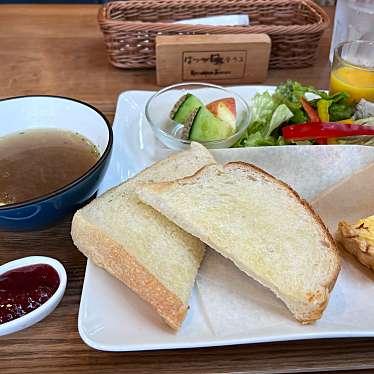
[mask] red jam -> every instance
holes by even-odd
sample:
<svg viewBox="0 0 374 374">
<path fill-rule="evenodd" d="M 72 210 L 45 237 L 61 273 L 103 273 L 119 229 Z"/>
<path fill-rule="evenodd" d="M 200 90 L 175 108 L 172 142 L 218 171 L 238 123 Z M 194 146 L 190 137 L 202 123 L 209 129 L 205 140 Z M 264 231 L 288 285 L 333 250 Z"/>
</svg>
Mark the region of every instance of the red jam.
<svg viewBox="0 0 374 374">
<path fill-rule="evenodd" d="M 46 264 L 37 264 L 28 266 L 17 268 L 0 275 L 0 324 L 2 324 L 18 318 L 36 309 L 50 299 L 59 287 L 60 281 L 58 274 L 54 268 Z"/>
</svg>

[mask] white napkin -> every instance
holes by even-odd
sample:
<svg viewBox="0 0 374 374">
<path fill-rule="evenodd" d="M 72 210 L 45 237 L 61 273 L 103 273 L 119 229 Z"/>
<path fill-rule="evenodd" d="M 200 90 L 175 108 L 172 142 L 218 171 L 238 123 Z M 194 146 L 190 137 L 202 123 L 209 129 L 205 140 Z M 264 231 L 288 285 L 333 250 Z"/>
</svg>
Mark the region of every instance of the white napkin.
<svg viewBox="0 0 374 374">
<path fill-rule="evenodd" d="M 224 26 L 248 26 L 250 22 L 248 15 L 220 15 L 222 16 L 217 16 L 198 18 L 182 20 L 174 22 L 175 23 L 183 24 L 198 25 Z"/>
</svg>

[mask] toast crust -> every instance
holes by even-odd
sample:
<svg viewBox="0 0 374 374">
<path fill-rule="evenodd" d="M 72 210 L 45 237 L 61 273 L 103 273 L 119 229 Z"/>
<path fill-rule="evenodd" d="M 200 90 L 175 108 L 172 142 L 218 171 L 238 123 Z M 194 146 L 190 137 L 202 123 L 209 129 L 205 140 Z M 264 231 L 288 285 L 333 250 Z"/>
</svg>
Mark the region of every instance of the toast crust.
<svg viewBox="0 0 374 374">
<path fill-rule="evenodd" d="M 367 242 L 366 240 L 360 239 L 359 232 L 351 225 L 344 221 L 341 221 L 338 226 L 337 240 L 342 244 L 343 248 L 357 258 L 359 262 L 373 271 L 374 271 L 374 246 Z"/>
<path fill-rule="evenodd" d="M 142 170 L 138 173 L 130 177 L 117 185 L 112 187 L 96 198 L 95 200 L 101 199 L 112 192 L 120 187 L 120 186 L 135 183 L 139 184 L 158 183 L 168 183 L 168 181 L 162 182 L 155 182 L 154 178 L 150 178 L 148 174 L 152 173 L 152 170 L 162 168 L 164 164 L 167 164 L 178 159 L 181 152 L 188 152 L 188 150 L 184 150 L 186 151 L 177 152 L 168 156 L 167 158 L 158 161 L 150 165 Z M 203 149 L 207 152 L 206 148 L 199 143 L 195 142 L 191 142 L 190 152 L 199 152 Z M 205 153 L 204 156 L 206 158 L 204 167 L 213 165 L 217 164 L 214 158 L 210 153 Z M 201 158 L 204 155 L 192 154 L 191 157 L 197 157 Z M 194 173 L 197 173 L 200 169 Z"/>
<path fill-rule="evenodd" d="M 129 252 L 126 247 L 122 245 L 97 227 L 94 222 L 90 222 L 85 214 L 85 207 L 74 214 L 71 229 L 71 235 L 74 243 L 81 252 L 99 266 L 124 283 L 152 306 L 157 311 L 170 327 L 176 330 L 180 328 L 189 307 L 186 302 L 169 289 L 154 275 L 133 256 Z M 104 200 L 122 186 L 129 190 L 131 194 L 135 193 L 135 187 L 143 184 L 160 180 L 161 176 L 167 180 L 172 179 L 174 174 L 181 175 L 180 166 L 178 162 L 183 152 L 193 164 L 197 161 L 209 165 L 216 163 L 213 157 L 200 143 L 192 142 L 190 149 L 179 153 L 175 153 L 164 159 L 144 169 L 140 173 L 113 187 L 89 204 L 95 204 L 99 201 Z M 200 242 L 201 262 L 205 251 L 205 245 Z M 191 168 L 188 173 L 192 174 L 200 166 Z M 163 172 L 164 165 L 168 173 Z"/>
<path fill-rule="evenodd" d="M 328 278 L 323 282 L 315 293 L 308 294 L 305 302 L 295 301 L 292 304 L 288 303 L 277 290 L 254 277 L 256 279 L 265 286 L 271 288 L 275 294 L 283 300 L 292 312 L 297 320 L 304 324 L 309 324 L 320 318 L 328 303 L 329 295 L 335 284 L 341 268 L 339 253 L 335 241 L 320 217 L 306 201 L 300 197 L 298 193 L 292 189 L 289 185 L 273 176 L 255 165 L 238 161 L 240 162 L 231 162 L 226 164 L 222 167 L 217 168 L 222 171 L 233 169 L 241 169 L 245 171 L 254 171 L 263 176 L 264 179 L 270 180 L 284 190 L 295 199 L 304 207 L 321 229 L 323 234 L 323 241 L 325 246 L 333 251 L 336 258 L 335 266 L 330 273 Z M 150 188 L 156 192 L 162 192 L 180 184 L 194 183 L 194 181 L 205 173 L 206 169 L 212 165 L 207 165 L 198 170 L 194 175 L 185 177 L 174 181 L 157 183 L 150 186 L 145 186 L 145 188 Z M 202 241 L 212 247 L 209 238 L 199 237 Z M 235 264 L 242 270 L 251 276 L 240 264 Z M 138 190 L 138 196 L 143 200 L 141 194 L 142 186 Z M 173 221 L 174 217 L 167 216 Z M 249 179 L 254 177 L 248 174 Z"/>
<path fill-rule="evenodd" d="M 132 256 L 126 250 L 126 249 L 108 236 L 97 227 L 87 221 L 79 210 L 73 217 L 72 232 L 71 232 L 74 243 L 86 257 L 90 258 L 96 265 L 103 268 L 109 273 L 121 281 L 140 296 L 144 300 L 152 305 L 171 328 L 178 330 L 184 319 L 188 309 L 188 305 L 185 305 L 175 294 L 170 291 L 154 276 L 148 271 Z"/>
<path fill-rule="evenodd" d="M 132 180 L 141 180 L 142 183 L 155 183 L 154 180 L 147 175 L 152 169 L 162 168 L 164 164 L 170 163 L 172 161 L 176 161 L 180 156 L 180 152 L 177 152 L 164 159 L 160 160 L 144 169 L 136 175 L 128 179 L 122 183 L 126 183 Z M 205 152 L 208 152 L 208 156 L 204 153 L 205 161 L 205 166 L 208 166 L 216 164 L 216 162 L 214 158 L 209 152 L 206 148 L 199 143 L 195 142 L 191 142 L 190 151 L 186 150 L 182 152 L 200 152 L 203 148 Z M 190 157 L 197 157 L 201 158 L 203 156 L 201 155 L 193 155 Z M 147 178 L 145 180 L 141 178 Z M 162 181 L 158 183 L 163 183 Z"/>
</svg>

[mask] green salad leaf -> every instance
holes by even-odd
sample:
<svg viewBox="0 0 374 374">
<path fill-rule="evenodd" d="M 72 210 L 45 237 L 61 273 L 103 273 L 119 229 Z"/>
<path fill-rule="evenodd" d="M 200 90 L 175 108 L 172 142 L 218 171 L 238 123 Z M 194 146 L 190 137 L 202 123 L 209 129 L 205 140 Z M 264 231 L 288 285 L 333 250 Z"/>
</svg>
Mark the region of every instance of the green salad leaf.
<svg viewBox="0 0 374 374">
<path fill-rule="evenodd" d="M 275 138 L 271 137 L 264 137 L 260 131 L 256 132 L 248 135 L 247 139 L 244 142 L 244 146 L 247 147 L 252 146 L 250 147 L 257 146 L 269 146 L 276 145 L 276 141 Z"/>
<path fill-rule="evenodd" d="M 246 147 L 250 146 L 265 145 L 259 143 L 264 142 L 263 130 L 266 125 L 271 122 L 272 115 L 276 107 L 271 95 L 267 92 L 261 93 L 263 94 L 258 93 L 253 97 L 251 101 L 252 115 L 250 123 L 246 132 L 242 136 L 239 140 L 234 146 L 237 147 Z"/>
<path fill-rule="evenodd" d="M 329 100 L 335 103 L 340 103 L 345 101 L 350 98 L 350 95 L 348 93 L 344 92 L 339 92 L 335 94 L 331 95 L 323 91 L 321 91 L 325 97 L 321 96 L 323 98 L 327 100 Z"/>
<path fill-rule="evenodd" d="M 293 102 L 290 101 L 290 100 L 276 92 L 275 92 L 273 96 L 274 101 L 279 105 L 286 105 L 288 108 L 293 114 L 292 118 L 290 120 L 291 123 L 302 123 L 307 122 L 308 118 L 305 112 L 302 107 L 301 103 Z"/>
<path fill-rule="evenodd" d="M 258 93 L 254 96 L 251 102 L 252 112 L 252 118 L 250 123 L 248 129 L 241 138 L 235 145 L 237 147 L 262 146 L 268 146 L 281 145 L 285 143 L 283 138 L 281 136 L 273 135 L 272 134 L 279 126 L 290 119 L 294 115 L 285 104 L 277 105 L 276 103 L 268 92 L 261 93 L 263 94 Z"/>
<path fill-rule="evenodd" d="M 280 104 L 275 110 L 272 115 L 271 120 L 268 126 L 266 126 L 265 131 L 265 136 L 270 136 L 273 131 L 278 128 L 281 124 L 286 122 L 293 117 L 293 112 L 289 110 L 287 106 L 284 104 Z"/>
<path fill-rule="evenodd" d="M 284 97 L 292 103 L 299 104 L 301 96 L 302 98 L 307 93 L 312 93 L 322 98 L 326 98 L 325 95 L 328 95 L 323 91 L 321 91 L 311 86 L 302 86 L 299 82 L 291 80 L 287 80 L 279 85 L 276 89 L 275 94 Z"/>
<path fill-rule="evenodd" d="M 257 93 L 252 100 L 251 104 L 252 108 L 252 124 L 259 124 L 263 125 L 270 121 L 273 113 L 277 105 L 276 105 L 271 96 L 268 92 L 264 92 L 263 94 Z"/>
<path fill-rule="evenodd" d="M 243 142 L 241 146 L 244 147 L 268 146 L 272 146 L 285 145 L 286 143 L 282 136 L 277 137 L 275 136 L 270 136 L 266 137 L 259 131 L 249 135 L 246 138 Z"/>
<path fill-rule="evenodd" d="M 330 121 L 334 122 L 346 119 L 352 117 L 355 111 L 355 107 L 352 105 L 347 104 L 343 103 L 337 103 L 335 102 L 330 105 L 329 109 Z"/>
</svg>

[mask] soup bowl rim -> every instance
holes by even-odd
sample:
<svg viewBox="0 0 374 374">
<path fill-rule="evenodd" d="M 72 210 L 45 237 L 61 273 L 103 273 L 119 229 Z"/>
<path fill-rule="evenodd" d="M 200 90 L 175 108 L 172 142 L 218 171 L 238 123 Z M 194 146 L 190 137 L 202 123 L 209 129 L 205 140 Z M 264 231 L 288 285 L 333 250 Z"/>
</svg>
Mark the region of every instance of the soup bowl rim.
<svg viewBox="0 0 374 374">
<path fill-rule="evenodd" d="M 0 103 L 7 101 L 25 98 L 47 98 L 60 99 L 68 101 L 72 101 L 87 107 L 95 111 L 104 121 L 107 127 L 108 135 L 108 142 L 103 152 L 98 159 L 92 166 L 92 167 L 80 176 L 69 183 L 58 189 L 49 193 L 35 197 L 35 198 L 20 202 L 2 205 L 0 207 L 0 212 L 8 210 L 21 208 L 33 205 L 53 198 L 61 194 L 78 185 L 99 169 L 109 156 L 113 145 L 113 132 L 109 121 L 101 111 L 92 105 L 81 100 L 65 96 L 57 95 L 49 95 L 38 94 L 34 95 L 26 95 L 14 96 L 0 99 Z"/>
</svg>

